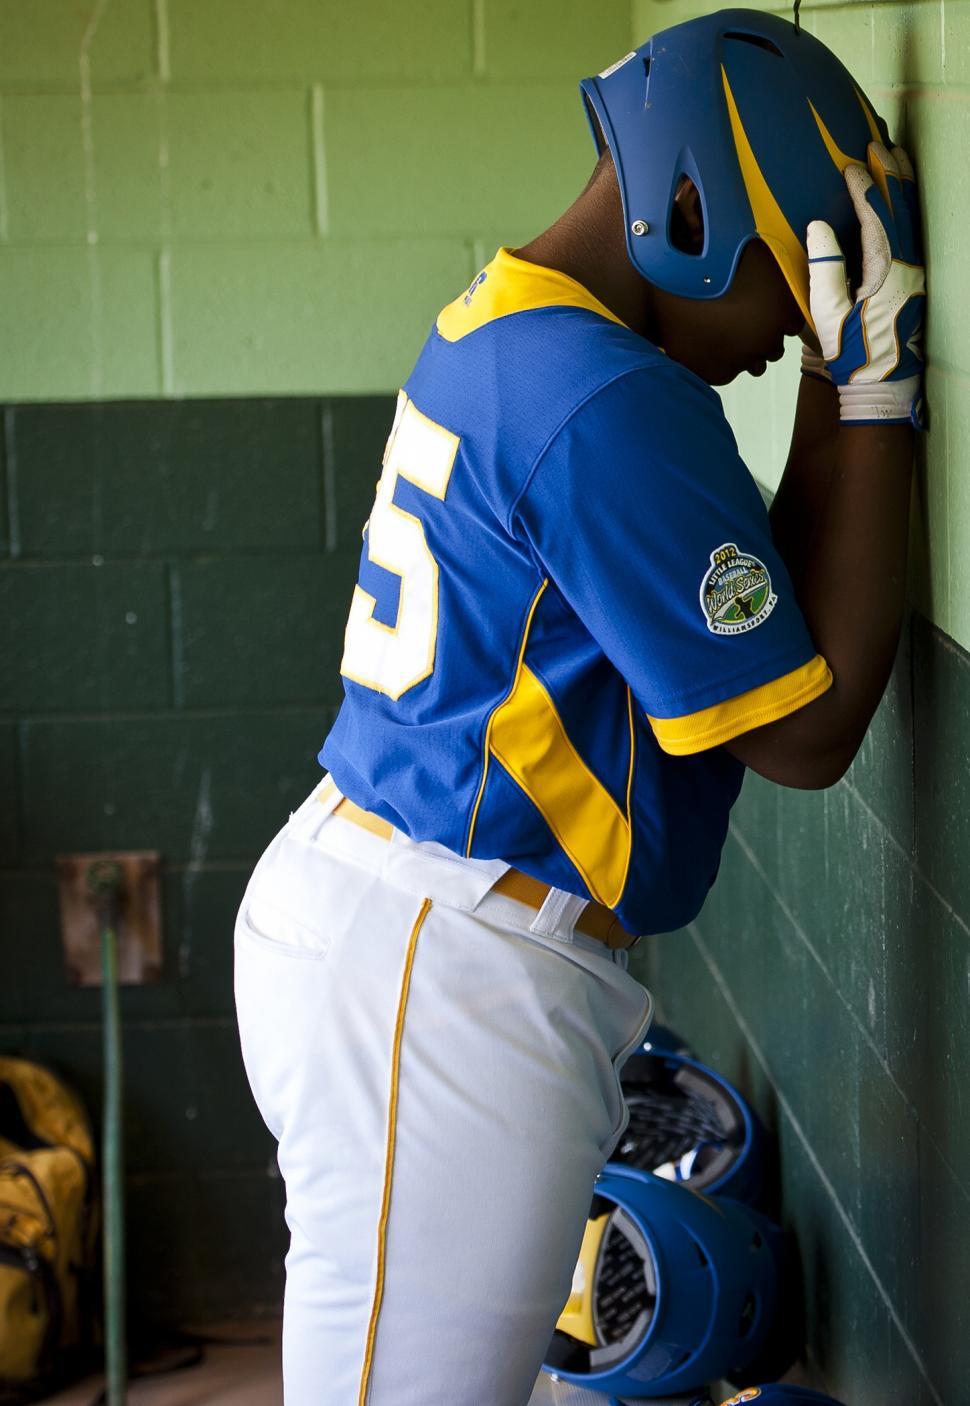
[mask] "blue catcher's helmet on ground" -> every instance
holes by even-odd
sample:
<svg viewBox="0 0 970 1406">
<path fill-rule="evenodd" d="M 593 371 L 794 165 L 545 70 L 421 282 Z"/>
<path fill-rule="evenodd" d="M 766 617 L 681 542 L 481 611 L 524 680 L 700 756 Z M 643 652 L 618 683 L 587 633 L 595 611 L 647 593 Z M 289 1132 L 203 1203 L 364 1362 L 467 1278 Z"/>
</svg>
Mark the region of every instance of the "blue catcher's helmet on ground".
<svg viewBox="0 0 970 1406">
<path fill-rule="evenodd" d="M 715 1200 L 644 1172 L 609 1162 L 599 1176 L 569 1299 L 559 1319 L 542 1367 L 563 1379 L 608 1394 L 659 1397 L 699 1390 L 715 1379 L 744 1380 L 748 1366 L 761 1358 L 775 1329 L 780 1289 L 788 1273 L 790 1250 L 785 1232 L 752 1208 L 725 1197 Z"/>
<path fill-rule="evenodd" d="M 652 1397 L 653 1406 L 717 1406 L 744 1406 L 748 1403 L 755 1403 L 759 1406 L 844 1406 L 839 1402 L 822 1392 L 800 1386 L 775 1383 L 744 1389 L 723 1402 L 719 1393 L 712 1397 L 707 1391 L 699 1395 L 694 1392 L 661 1398 Z M 528 1406 L 635 1406 L 644 1398 L 608 1396 L 568 1382 L 562 1382 L 546 1373 L 541 1373 Z"/>
<path fill-rule="evenodd" d="M 850 274 L 861 275 L 861 230 L 842 172 L 851 161 L 865 165 L 868 142 L 878 139 L 891 146 L 887 127 L 839 59 L 817 38 L 776 15 L 732 7 L 664 29 L 602 73 L 580 83 L 598 151 L 604 137 L 613 157 L 623 204 L 629 257 L 645 279 L 670 293 L 693 298 L 717 298 L 729 288 L 745 244 L 758 236 L 770 247 L 810 327 L 815 328 L 810 312 L 806 228 L 814 218 L 829 222 L 840 241 Z M 698 187 L 705 229 L 702 251 L 687 253 L 671 241 L 673 199 L 683 173 Z"/>
<path fill-rule="evenodd" d="M 735 1087 L 713 1069 L 688 1056 L 651 1047 L 652 1031 L 643 1047 L 627 1059 L 620 1078 L 629 1114 L 627 1127 L 610 1161 L 639 1168 L 705 1193 L 724 1195 L 757 1206 L 766 1180 L 767 1142 L 761 1122 Z"/>
<path fill-rule="evenodd" d="M 842 1404 L 827 1394 L 803 1386 L 780 1383 L 775 1383 L 744 1389 L 721 1403 L 720 1406 L 747 1406 L 747 1403 L 757 1403 L 757 1406 L 842 1406 Z M 692 1406 L 713 1406 L 713 1401 L 709 1396 L 698 1399 Z"/>
</svg>

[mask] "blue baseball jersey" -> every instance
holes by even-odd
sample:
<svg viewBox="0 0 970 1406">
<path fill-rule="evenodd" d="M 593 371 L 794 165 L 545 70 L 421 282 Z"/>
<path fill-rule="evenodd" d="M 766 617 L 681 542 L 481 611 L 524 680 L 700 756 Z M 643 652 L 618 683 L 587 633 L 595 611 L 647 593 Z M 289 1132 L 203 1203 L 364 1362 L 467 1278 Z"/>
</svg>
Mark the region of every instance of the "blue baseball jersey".
<svg viewBox="0 0 970 1406">
<path fill-rule="evenodd" d="M 433 840 L 464 856 L 506 861 L 536 878 L 611 907 L 626 930 L 642 934 L 675 930 L 696 916 L 716 875 L 731 808 L 740 791 L 745 766 L 718 744 L 804 705 L 832 685 L 832 672 L 813 644 L 784 563 L 774 548 L 765 503 L 739 452 L 716 390 L 623 323 L 575 280 L 502 250 L 440 315 L 397 402 L 349 613 L 341 669 L 346 697 L 318 758 L 345 794 L 418 840 Z"/>
</svg>

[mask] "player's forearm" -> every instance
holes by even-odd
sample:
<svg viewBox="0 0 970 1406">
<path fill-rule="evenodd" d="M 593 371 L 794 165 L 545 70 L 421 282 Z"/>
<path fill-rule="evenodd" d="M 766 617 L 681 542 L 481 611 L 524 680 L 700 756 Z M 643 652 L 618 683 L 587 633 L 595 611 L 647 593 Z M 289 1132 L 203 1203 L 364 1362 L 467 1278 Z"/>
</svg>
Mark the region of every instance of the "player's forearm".
<svg viewBox="0 0 970 1406">
<path fill-rule="evenodd" d="M 904 604 L 914 436 L 909 425 L 842 425 L 833 442 L 830 486 L 814 538 L 814 546 L 795 591 L 817 650 L 827 659 L 833 674 L 833 687 L 802 711 L 819 749 L 841 773 L 854 757 L 886 686 L 895 659 Z"/>
<path fill-rule="evenodd" d="M 833 386 L 818 378 L 801 375 L 790 449 L 783 475 L 769 508 L 769 518 L 774 543 L 788 570 L 798 595 L 805 568 L 813 553 L 816 532 L 826 504 L 835 462 L 834 444 L 839 428 L 838 394 Z"/>
</svg>

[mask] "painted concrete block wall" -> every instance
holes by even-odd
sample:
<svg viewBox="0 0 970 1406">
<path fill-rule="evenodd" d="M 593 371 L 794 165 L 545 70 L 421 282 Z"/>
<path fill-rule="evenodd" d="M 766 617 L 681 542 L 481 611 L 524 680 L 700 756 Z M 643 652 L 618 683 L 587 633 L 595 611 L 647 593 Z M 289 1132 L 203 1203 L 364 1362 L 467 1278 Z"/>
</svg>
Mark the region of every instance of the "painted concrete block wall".
<svg viewBox="0 0 970 1406">
<path fill-rule="evenodd" d="M 342 697 L 338 668 L 343 625 L 358 568 L 360 540 L 394 407 L 393 395 L 377 397 L 185 400 L 8 406 L 2 409 L 5 473 L 16 482 L 22 534 L 18 559 L 0 548 L 0 896 L 0 1050 L 48 1062 L 79 1089 L 97 1124 L 101 1110 L 100 990 L 69 986 L 61 941 L 53 857 L 59 853 L 157 848 L 162 854 L 163 970 L 158 984 L 122 988 L 130 1307 L 133 1320 L 196 1321 L 279 1311 L 286 1236 L 274 1143 L 258 1116 L 241 1065 L 232 994 L 232 930 L 246 882 L 259 854 L 321 775 L 316 757 Z"/>
<path fill-rule="evenodd" d="M 628 0 L 419 0 L 405 8 L 391 0 L 206 0 L 4 0 L 0 10 L 0 296 L 7 336 L 0 351 L 0 401 L 382 391 L 401 383 L 435 312 L 461 289 L 501 241 L 521 242 L 547 224 L 582 185 L 593 151 L 575 84 L 625 50 L 630 24 Z"/>
</svg>

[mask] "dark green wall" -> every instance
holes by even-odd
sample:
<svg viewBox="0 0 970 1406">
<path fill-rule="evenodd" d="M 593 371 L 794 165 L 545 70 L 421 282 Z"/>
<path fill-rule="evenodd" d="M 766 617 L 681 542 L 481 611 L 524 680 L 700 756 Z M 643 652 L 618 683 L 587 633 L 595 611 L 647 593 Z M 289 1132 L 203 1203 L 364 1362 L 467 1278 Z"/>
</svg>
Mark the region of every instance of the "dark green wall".
<svg viewBox="0 0 970 1406">
<path fill-rule="evenodd" d="M 970 1390 L 970 854 L 970 656 L 916 612 L 905 619 L 895 670 L 865 741 L 843 782 L 823 792 L 779 788 L 749 771 L 732 818 L 718 879 L 698 920 L 685 931 L 649 939 L 639 958 L 641 975 L 657 996 L 662 1015 L 683 1032 L 700 1054 L 745 1087 L 778 1139 L 783 1216 L 797 1231 L 806 1288 L 811 1375 L 853 1406 L 962 1406 Z"/>
<path fill-rule="evenodd" d="M 4 412 L 0 622 L 0 1047 L 49 1062 L 76 1083 L 96 1119 L 100 1112 L 99 990 L 71 988 L 65 979 L 52 860 L 56 853 L 149 848 L 163 852 L 165 960 L 160 984 L 124 990 L 131 1282 L 135 1314 L 179 1318 L 278 1310 L 282 1288 L 282 1194 L 272 1138 L 264 1130 L 243 1079 L 232 1005 L 232 924 L 244 885 L 258 855 L 321 774 L 316 756 L 341 697 L 338 663 L 344 621 L 394 400 L 386 397 L 8 406 Z"/>
</svg>

